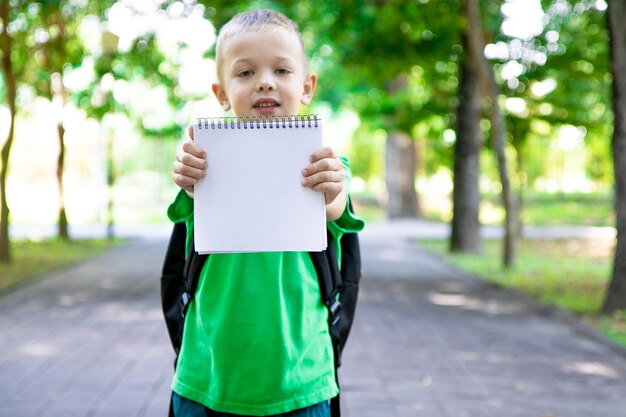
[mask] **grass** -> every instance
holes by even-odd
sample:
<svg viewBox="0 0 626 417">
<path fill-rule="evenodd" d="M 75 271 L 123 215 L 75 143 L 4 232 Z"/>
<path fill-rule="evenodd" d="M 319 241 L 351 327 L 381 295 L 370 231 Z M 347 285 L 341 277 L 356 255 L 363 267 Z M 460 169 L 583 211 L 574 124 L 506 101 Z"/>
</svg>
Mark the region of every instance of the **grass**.
<svg viewBox="0 0 626 417">
<path fill-rule="evenodd" d="M 362 204 L 358 202 L 354 202 L 354 209 L 357 216 L 361 218 L 368 223 L 370 223 L 384 220 L 386 217 L 386 215 L 384 207 L 368 204 Z"/>
<path fill-rule="evenodd" d="M 522 217 L 523 224 L 536 226 L 549 225 L 613 226 L 615 222 L 613 210 L 613 195 L 608 192 L 578 193 L 544 193 L 527 191 L 524 196 Z M 424 217 L 430 220 L 449 222 L 452 216 L 450 196 L 441 196 L 421 195 L 421 203 Z M 352 198 L 359 216 L 370 222 L 382 220 L 386 218 L 385 210 L 374 196 L 365 192 L 352 194 Z M 504 213 L 499 195 L 489 194 L 483 194 L 481 198 L 480 212 L 482 224 L 498 225 L 502 224 Z"/>
<path fill-rule="evenodd" d="M 13 256 L 13 262 L 9 264 L 0 264 L 0 294 L 5 292 L 17 286 L 32 280 L 43 273 L 52 271 L 82 260 L 98 255 L 108 248 L 120 243 L 120 240 L 97 239 L 78 239 L 67 241 L 55 238 L 38 241 L 24 240 L 17 240 L 12 242 L 11 249 Z"/>
<path fill-rule="evenodd" d="M 459 268 L 470 272 L 499 286 L 517 289 L 545 304 L 554 305 L 577 315 L 616 342 L 626 346 L 626 311 L 620 311 L 611 316 L 601 316 L 601 309 L 611 272 L 614 239 L 574 239 L 570 240 L 526 240 L 518 242 L 518 255 L 514 268 L 507 270 L 502 267 L 500 257 L 500 241 L 490 240 L 484 241 L 483 253 L 479 255 L 461 254 L 450 254 L 447 250 L 447 240 L 428 240 L 418 242 L 424 247 L 447 257 L 450 262 Z"/>
<path fill-rule="evenodd" d="M 601 193 L 555 193 L 551 194 L 541 193 L 530 193 L 524 200 L 524 212 L 523 219 L 526 224 L 539 225 L 559 225 L 563 224 L 593 226 L 607 226 L 616 224 L 613 209 L 613 197 L 608 193 Z"/>
<path fill-rule="evenodd" d="M 622 310 L 620 311 L 616 311 L 611 317 L 602 317 L 593 321 L 598 329 L 603 333 L 616 342 L 626 347 L 626 310 Z"/>
</svg>

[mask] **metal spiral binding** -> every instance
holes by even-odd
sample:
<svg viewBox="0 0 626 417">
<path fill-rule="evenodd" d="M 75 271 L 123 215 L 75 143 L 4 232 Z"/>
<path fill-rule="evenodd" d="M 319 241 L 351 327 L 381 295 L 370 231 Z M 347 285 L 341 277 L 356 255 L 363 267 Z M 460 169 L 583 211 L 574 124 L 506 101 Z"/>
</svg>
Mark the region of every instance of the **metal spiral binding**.
<svg viewBox="0 0 626 417">
<path fill-rule="evenodd" d="M 205 117 L 197 118 L 197 125 L 199 129 L 254 129 L 281 128 L 318 127 L 318 124 L 321 120 L 316 113 L 306 115 L 272 116 L 229 117 L 227 116 L 221 117 Z"/>
</svg>

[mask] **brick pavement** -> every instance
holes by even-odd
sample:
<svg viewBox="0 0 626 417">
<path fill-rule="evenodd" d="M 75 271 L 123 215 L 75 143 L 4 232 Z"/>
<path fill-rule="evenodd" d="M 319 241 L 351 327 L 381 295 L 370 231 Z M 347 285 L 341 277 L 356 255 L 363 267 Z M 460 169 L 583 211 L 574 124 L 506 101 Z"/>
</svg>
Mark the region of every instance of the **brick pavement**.
<svg viewBox="0 0 626 417">
<path fill-rule="evenodd" d="M 457 270 L 407 240 L 411 238 L 410 227 L 391 228 L 372 225 L 363 233 L 364 275 L 358 313 L 340 373 L 344 414 L 348 417 L 488 417 L 624 417 L 626 408 L 626 355 L 585 326 L 551 309 L 544 308 L 513 292 L 499 290 Z M 33 284 L 0 297 L 0 417 L 165 416 L 173 359 L 159 307 L 158 276 L 166 241 L 154 237 L 128 243 L 90 261 L 47 275 Z"/>
<path fill-rule="evenodd" d="M 0 416 L 5 417 L 88 417 L 159 416 L 166 415 L 167 399 L 173 359 L 160 310 L 158 279 L 165 241 L 136 241 L 110 251 L 98 258 L 52 274 L 37 283 L 0 297 Z"/>
</svg>

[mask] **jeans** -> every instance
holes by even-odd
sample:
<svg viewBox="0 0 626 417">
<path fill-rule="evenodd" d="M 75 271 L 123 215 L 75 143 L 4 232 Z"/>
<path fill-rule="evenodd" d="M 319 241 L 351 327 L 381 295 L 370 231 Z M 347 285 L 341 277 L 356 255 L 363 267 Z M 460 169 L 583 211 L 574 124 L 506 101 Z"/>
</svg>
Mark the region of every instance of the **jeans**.
<svg viewBox="0 0 626 417">
<path fill-rule="evenodd" d="M 172 402 L 175 417 L 246 417 L 238 415 L 213 411 L 198 403 L 173 393 Z M 328 400 L 315 405 L 281 414 L 270 416 L 268 417 L 330 417 L 330 408 Z"/>
</svg>

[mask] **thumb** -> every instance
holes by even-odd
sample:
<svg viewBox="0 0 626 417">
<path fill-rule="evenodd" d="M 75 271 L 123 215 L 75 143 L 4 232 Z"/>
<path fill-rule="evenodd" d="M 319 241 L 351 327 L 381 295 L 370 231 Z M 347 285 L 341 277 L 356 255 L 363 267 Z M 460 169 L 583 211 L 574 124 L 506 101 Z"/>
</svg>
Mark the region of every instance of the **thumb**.
<svg viewBox="0 0 626 417">
<path fill-rule="evenodd" d="M 194 134 L 193 125 L 189 125 L 188 130 L 189 137 L 193 140 L 194 138 Z"/>
</svg>

